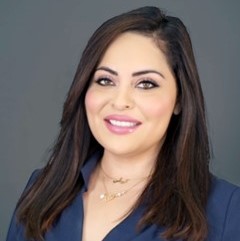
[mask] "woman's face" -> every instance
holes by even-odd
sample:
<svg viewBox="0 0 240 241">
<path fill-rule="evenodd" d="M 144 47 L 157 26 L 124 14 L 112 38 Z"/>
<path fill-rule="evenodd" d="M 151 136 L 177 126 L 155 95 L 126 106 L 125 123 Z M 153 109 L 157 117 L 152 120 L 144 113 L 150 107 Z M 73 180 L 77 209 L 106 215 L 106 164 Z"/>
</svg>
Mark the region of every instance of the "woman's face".
<svg viewBox="0 0 240 241">
<path fill-rule="evenodd" d="M 86 95 L 85 102 L 86 111 L 89 124 L 92 133 L 96 139 L 103 147 L 105 151 L 115 155 L 130 156 L 144 154 L 152 156 L 156 155 L 159 151 L 164 141 L 165 135 L 173 112 L 177 112 L 176 102 L 177 94 L 176 82 L 167 63 L 166 58 L 161 50 L 157 47 L 152 38 L 147 37 L 140 34 L 128 32 L 121 35 L 109 46 L 96 70 L 89 88 Z"/>
</svg>

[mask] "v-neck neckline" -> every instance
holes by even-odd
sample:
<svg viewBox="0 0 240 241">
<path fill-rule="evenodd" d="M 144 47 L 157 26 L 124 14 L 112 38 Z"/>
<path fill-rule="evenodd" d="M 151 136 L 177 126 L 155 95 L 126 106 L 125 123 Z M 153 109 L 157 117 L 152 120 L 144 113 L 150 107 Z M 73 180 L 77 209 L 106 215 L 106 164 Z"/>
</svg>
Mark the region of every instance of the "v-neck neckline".
<svg viewBox="0 0 240 241">
<path fill-rule="evenodd" d="M 141 206 L 131 212 L 124 218 L 106 234 L 102 240 L 103 241 L 111 241 L 116 240 L 116 237 L 118 237 L 118 241 L 124 241 L 129 240 L 137 235 L 137 224 L 138 222 L 141 218 L 143 214 L 144 209 L 143 206 Z M 81 191 L 80 192 L 80 198 L 82 217 L 81 223 L 82 223 L 81 231 L 80 235 L 83 236 L 84 218 L 84 193 L 88 190 L 88 186 L 90 179 L 90 177 L 96 166 L 101 157 L 99 153 L 96 153 L 93 157 L 89 159 L 87 163 L 84 166 L 81 171 L 84 183 L 84 185 Z"/>
<path fill-rule="evenodd" d="M 57 241 L 63 241 L 67 240 L 76 241 L 81 241 L 83 232 L 84 212 L 83 194 L 87 191 L 87 186 L 91 173 L 94 169 L 100 157 L 100 154 L 95 155 L 87 161 L 81 170 L 81 174 L 84 182 L 82 187 L 70 206 L 65 209 L 59 218 L 56 224 L 51 231 L 46 234 L 46 240 Z M 162 241 L 157 234 L 163 229 L 155 225 L 151 225 L 145 228 L 138 233 L 137 225 L 143 214 L 145 210 L 144 205 L 140 205 L 139 207 L 134 210 L 106 234 L 102 241 L 127 241 L 148 240 L 150 234 L 152 240 Z"/>
</svg>

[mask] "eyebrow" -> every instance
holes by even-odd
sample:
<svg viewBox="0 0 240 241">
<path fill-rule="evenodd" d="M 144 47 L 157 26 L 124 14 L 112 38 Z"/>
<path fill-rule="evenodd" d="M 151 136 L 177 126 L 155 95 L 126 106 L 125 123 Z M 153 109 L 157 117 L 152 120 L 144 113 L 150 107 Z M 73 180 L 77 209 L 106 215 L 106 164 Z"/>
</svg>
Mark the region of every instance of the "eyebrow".
<svg viewBox="0 0 240 241">
<path fill-rule="evenodd" d="M 160 76 L 165 79 L 164 75 L 160 72 L 159 71 L 148 69 L 150 70 L 145 70 L 134 72 L 132 75 L 133 77 L 142 75 L 150 73 L 154 73 L 159 75 Z M 96 71 L 101 70 L 103 70 L 109 72 L 111 74 L 118 76 L 118 73 L 110 68 L 108 67 L 102 66 L 98 68 L 97 67 Z"/>
</svg>

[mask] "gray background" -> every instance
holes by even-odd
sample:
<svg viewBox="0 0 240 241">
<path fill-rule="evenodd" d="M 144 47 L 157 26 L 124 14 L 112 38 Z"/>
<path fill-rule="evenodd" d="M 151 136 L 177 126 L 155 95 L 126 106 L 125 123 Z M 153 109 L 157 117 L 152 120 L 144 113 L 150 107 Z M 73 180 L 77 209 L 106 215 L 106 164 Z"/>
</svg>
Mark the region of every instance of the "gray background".
<svg viewBox="0 0 240 241">
<path fill-rule="evenodd" d="M 68 89 L 71 83 L 82 50 L 93 31 L 106 19 L 127 10 L 146 5 L 154 5 L 164 8 L 170 14 L 180 17 L 188 27 L 192 40 L 206 100 L 209 123 L 209 129 L 214 153 L 214 157 L 211 163 L 211 168 L 214 173 L 236 184 L 240 184 L 239 168 L 240 148 L 238 138 L 240 134 L 239 124 L 240 120 L 239 98 L 240 82 L 239 60 L 240 52 L 240 29 L 239 0 L 201 0 L 123 1 L 103 0 L 99 1 L 63 0 L 43 0 L 39 1 L 29 0 L 0 0 L 0 123 L 1 133 L 0 146 L 1 162 L 0 185 L 1 200 L 0 213 L 0 240 L 4 240 L 12 212 L 32 170 L 42 166 L 47 158 L 47 150 L 56 137 L 63 104 Z"/>
</svg>

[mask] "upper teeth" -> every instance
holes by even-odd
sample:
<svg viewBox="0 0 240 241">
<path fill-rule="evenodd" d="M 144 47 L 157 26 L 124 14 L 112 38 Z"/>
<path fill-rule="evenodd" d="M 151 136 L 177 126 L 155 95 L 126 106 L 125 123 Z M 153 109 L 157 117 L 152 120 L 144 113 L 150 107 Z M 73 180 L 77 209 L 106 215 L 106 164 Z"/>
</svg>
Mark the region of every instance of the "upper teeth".
<svg viewBox="0 0 240 241">
<path fill-rule="evenodd" d="M 131 127 L 136 125 L 136 123 L 132 122 L 123 121 L 113 120 L 109 120 L 109 122 L 113 125 L 123 127 Z"/>
</svg>

